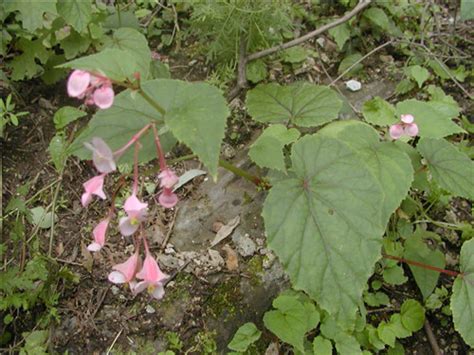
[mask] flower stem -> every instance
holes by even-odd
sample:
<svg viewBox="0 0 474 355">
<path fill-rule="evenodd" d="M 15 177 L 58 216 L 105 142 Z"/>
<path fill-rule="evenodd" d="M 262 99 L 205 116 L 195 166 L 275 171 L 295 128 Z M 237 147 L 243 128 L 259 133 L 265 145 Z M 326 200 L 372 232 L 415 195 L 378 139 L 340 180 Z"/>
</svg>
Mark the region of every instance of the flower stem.
<svg viewBox="0 0 474 355">
<path fill-rule="evenodd" d="M 159 136 L 155 125 L 153 123 L 152 127 L 154 136 L 154 139 L 157 151 L 158 159 L 159 157 L 160 170 L 164 170 L 167 168 L 166 161 L 164 155 L 159 138 Z"/>
<path fill-rule="evenodd" d="M 257 176 L 251 174 L 246 171 L 235 166 L 227 161 L 223 159 L 219 159 L 219 166 L 226 169 L 239 176 L 242 177 L 256 185 L 256 186 L 261 187 L 265 189 L 269 189 L 271 187 L 269 183 L 265 180 Z"/>
<path fill-rule="evenodd" d="M 139 143 L 137 142 L 135 143 L 134 152 L 134 176 L 132 194 L 135 195 L 136 195 L 138 191 L 138 157 Z"/>
<path fill-rule="evenodd" d="M 141 88 L 138 91 L 141 96 L 152 106 L 163 116 L 166 114 L 166 110 L 154 100 Z"/>
<path fill-rule="evenodd" d="M 461 278 L 463 274 L 459 272 L 451 270 L 448 270 L 429 265 L 419 262 L 411 260 L 409 260 L 399 257 L 382 253 L 382 256 L 385 258 L 394 260 L 402 262 L 408 264 L 424 268 L 430 270 L 449 275 L 454 277 L 461 276 Z"/>
<path fill-rule="evenodd" d="M 151 123 L 150 123 L 145 126 L 131 138 L 129 142 L 127 142 L 124 146 L 113 153 L 118 159 L 131 145 L 132 145 L 137 142 L 140 138 L 152 125 Z"/>
</svg>

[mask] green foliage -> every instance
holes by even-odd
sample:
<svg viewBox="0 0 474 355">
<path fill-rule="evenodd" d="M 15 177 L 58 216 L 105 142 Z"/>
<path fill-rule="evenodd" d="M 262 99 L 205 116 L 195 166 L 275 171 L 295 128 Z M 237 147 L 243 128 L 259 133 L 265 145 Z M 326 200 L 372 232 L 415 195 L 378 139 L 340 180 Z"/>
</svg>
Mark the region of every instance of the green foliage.
<svg viewBox="0 0 474 355">
<path fill-rule="evenodd" d="M 401 322 L 406 329 L 410 331 L 417 331 L 422 328 L 425 320 L 425 310 L 417 301 L 412 299 L 408 299 L 402 304 L 401 311 L 400 316 L 401 314 Z"/>
<path fill-rule="evenodd" d="M 273 306 L 276 310 L 266 312 L 263 319 L 265 326 L 282 340 L 304 353 L 304 342 L 305 334 L 310 330 L 314 328 L 318 325 L 320 318 L 318 311 L 310 301 L 302 301 L 297 295 L 282 295 L 273 300 Z"/>
<path fill-rule="evenodd" d="M 374 98 L 363 103 L 362 113 L 366 121 L 369 123 L 380 126 L 384 126 L 394 124 L 398 122 L 398 120 L 395 116 L 395 108 L 389 103 L 378 96 Z"/>
<path fill-rule="evenodd" d="M 414 65 L 406 68 L 407 74 L 408 76 L 414 80 L 417 84 L 419 88 L 421 88 L 424 82 L 429 79 L 430 75 L 427 69 L 424 68 L 418 65 Z"/>
<path fill-rule="evenodd" d="M 277 84 L 268 84 L 260 85 L 248 92 L 246 104 L 249 112 L 253 119 L 266 123 L 291 123 L 303 127 L 319 126 L 336 118 L 342 105 L 341 101 L 336 93 L 327 87 L 315 85 L 307 83 L 297 83 L 287 86 L 281 86 Z"/>
<path fill-rule="evenodd" d="M 261 337 L 261 333 L 255 325 L 255 324 L 250 322 L 244 324 L 238 329 L 230 343 L 228 344 L 228 348 L 235 351 L 242 352 L 246 351 L 250 345 L 257 341 Z"/>
<path fill-rule="evenodd" d="M 36 331 L 22 333 L 25 343 L 20 350 L 19 355 L 44 355 L 48 354 L 47 347 L 49 332 L 46 330 L 34 330 Z"/>
<path fill-rule="evenodd" d="M 24 116 L 29 114 L 29 112 L 15 112 L 16 105 L 12 101 L 12 96 L 13 95 L 9 94 L 6 99 L 7 100 L 0 99 L 0 137 L 3 138 L 3 133 L 4 127 L 12 123 L 14 126 L 18 126 L 20 117 Z"/>
<path fill-rule="evenodd" d="M 473 199 L 474 197 L 474 191 L 472 187 L 472 179 L 474 175 L 474 164 L 468 156 L 458 150 L 455 146 L 443 139 L 422 138 L 416 147 L 426 161 L 434 180 L 443 188 L 456 195 Z"/>
<path fill-rule="evenodd" d="M 274 124 L 265 129 L 256 141 L 251 145 L 249 152 L 249 157 L 257 164 L 262 167 L 271 168 L 286 172 L 285 159 L 283 152 L 283 148 L 287 145 L 294 142 L 299 138 L 300 134 L 298 130 L 293 128 L 288 130 L 284 125 L 278 124 Z"/>
<path fill-rule="evenodd" d="M 460 270 L 462 274 L 456 277 L 453 287 L 453 293 L 451 299 L 451 307 L 455 329 L 459 332 L 467 344 L 474 348 L 474 239 L 471 239 L 462 245 L 460 257 Z"/>
<path fill-rule="evenodd" d="M 473 2 L 469 0 L 461 0 L 461 10 L 460 8 L 461 14 L 461 20 L 466 21 L 464 20 L 469 20 L 474 18 L 474 2 Z"/>
<path fill-rule="evenodd" d="M 199 0 L 192 3 L 191 26 L 193 31 L 198 35 L 199 41 L 205 45 L 208 59 L 223 64 L 233 64 L 237 62 L 241 40 L 245 43 L 246 52 L 251 53 L 281 41 L 282 33 L 291 29 L 291 1 L 285 0 L 268 1 L 264 0 L 249 1 L 245 0 L 228 0 L 216 2 L 211 0 Z"/>
<path fill-rule="evenodd" d="M 74 107 L 68 106 L 63 106 L 54 114 L 53 121 L 56 129 L 62 129 L 79 118 L 86 116 L 85 112 Z"/>
<path fill-rule="evenodd" d="M 253 83 L 257 83 L 263 80 L 267 77 L 267 68 L 265 62 L 261 60 L 257 60 L 249 63 L 246 68 L 246 78 Z"/>
<path fill-rule="evenodd" d="M 332 355 L 332 349 L 333 349 L 331 341 L 321 336 L 318 336 L 314 339 L 313 344 L 313 349 L 314 355 Z"/>
</svg>

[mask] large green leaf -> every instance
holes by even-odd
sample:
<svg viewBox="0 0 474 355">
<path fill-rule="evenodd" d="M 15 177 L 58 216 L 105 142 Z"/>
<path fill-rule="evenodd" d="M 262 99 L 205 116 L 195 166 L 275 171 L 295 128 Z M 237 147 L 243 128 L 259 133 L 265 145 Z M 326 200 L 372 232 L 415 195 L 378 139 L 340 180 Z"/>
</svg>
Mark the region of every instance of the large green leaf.
<svg viewBox="0 0 474 355">
<path fill-rule="evenodd" d="M 281 86 L 277 84 L 263 84 L 248 92 L 246 102 L 249 113 L 255 120 L 266 123 L 291 123 L 302 127 L 318 126 L 337 118 L 338 113 L 342 105 L 342 101 L 338 97 L 336 93 L 327 87 L 315 85 L 307 83 L 296 83 L 288 86 Z"/>
<path fill-rule="evenodd" d="M 437 249 L 433 250 L 427 246 L 423 239 L 431 236 L 438 237 L 434 233 L 418 229 L 415 233 L 406 240 L 404 247 L 404 257 L 407 259 L 412 260 L 440 268 L 445 268 L 445 258 L 443 253 Z M 431 293 L 432 293 L 436 286 L 439 278 L 439 272 L 412 265 L 409 265 L 410 269 L 421 292 L 425 300 Z"/>
<path fill-rule="evenodd" d="M 473 183 L 474 181 L 474 164 L 469 157 L 447 141 L 443 139 L 422 138 L 416 147 L 426 161 L 430 170 L 433 179 L 443 188 L 456 195 L 473 199 L 474 195 Z"/>
<path fill-rule="evenodd" d="M 277 309 L 266 312 L 263 319 L 266 328 L 267 328 L 275 334 L 283 341 L 293 346 L 300 351 L 304 353 L 304 342 L 305 334 L 310 330 L 314 329 L 319 324 L 319 314 L 313 304 L 308 302 L 303 302 L 295 296 L 286 295 L 282 295 L 273 300 L 273 307 Z"/>
<path fill-rule="evenodd" d="M 165 122 L 166 126 L 160 126 L 163 133 L 167 132 L 169 128 L 177 139 L 190 147 L 193 151 L 209 169 L 212 175 L 216 174 L 221 142 L 223 138 L 228 110 L 224 98 L 219 90 L 207 84 L 199 83 L 189 83 L 177 80 L 165 79 L 158 79 L 143 83 L 142 88 L 150 97 L 167 111 L 164 117 L 138 93 L 127 90 L 116 96 L 113 106 L 106 110 L 101 110 L 96 113 L 86 129 L 73 143 L 70 152 L 85 160 L 90 158 L 90 152 L 83 147 L 83 143 L 90 140 L 95 136 L 102 137 L 114 150 L 124 145 L 136 133 L 147 124 L 151 122 L 156 122 L 161 125 Z M 140 161 L 145 162 L 157 157 L 152 136 L 148 132 L 141 140 L 143 147 L 140 154 Z M 174 141 L 168 132 L 163 138 L 164 149 L 168 150 Z M 132 162 L 132 152 L 130 151 L 121 159 L 126 162 Z"/>
<path fill-rule="evenodd" d="M 461 16 L 461 20 L 463 21 L 467 20 L 474 19 L 474 2 L 471 0 L 461 0 L 461 10 L 460 8 Z"/>
<path fill-rule="evenodd" d="M 250 148 L 249 153 L 250 158 L 257 164 L 262 167 L 265 167 L 275 169 L 282 171 L 286 171 L 283 150 L 285 145 L 292 143 L 298 139 L 300 135 L 299 131 L 293 128 L 287 129 L 284 125 L 278 124 L 274 124 L 265 129 L 258 139 L 254 142 Z"/>
<path fill-rule="evenodd" d="M 6 13 L 16 11 L 20 11 L 20 19 L 22 23 L 23 28 L 31 32 L 35 31 L 38 28 L 43 28 L 43 17 L 44 13 L 57 14 L 56 7 L 56 0 L 6 0 L 3 2 L 4 9 Z"/>
<path fill-rule="evenodd" d="M 448 107 L 443 109 L 443 103 L 438 101 L 435 105 L 429 102 L 424 102 L 412 99 L 399 102 L 396 106 L 398 118 L 403 114 L 413 114 L 415 121 L 419 128 L 419 137 L 441 138 L 452 134 L 464 132 L 465 131 L 451 120 L 455 117 L 451 111 L 447 111 Z"/>
<path fill-rule="evenodd" d="M 398 122 L 398 120 L 395 116 L 395 108 L 389 103 L 383 99 L 378 96 L 374 98 L 365 102 L 362 108 L 362 113 L 366 121 L 370 123 L 375 125 L 384 126 L 394 124 Z"/>
<path fill-rule="evenodd" d="M 105 44 L 107 48 L 115 48 L 133 53 L 136 61 L 137 67 L 136 71 L 140 72 L 142 80 L 146 80 L 149 75 L 151 59 L 151 52 L 148 46 L 148 41 L 141 33 L 134 29 L 130 28 L 121 28 L 116 30 L 111 38 L 107 37 Z"/>
<path fill-rule="evenodd" d="M 367 165 L 373 174 L 378 180 L 383 190 L 385 196 L 382 211 L 381 220 L 384 225 L 388 222 L 389 217 L 400 204 L 405 197 L 410 187 L 413 180 L 413 170 L 411 162 L 406 153 L 392 142 L 380 142 L 377 131 L 367 124 L 353 120 L 335 122 L 327 126 L 320 131 L 321 133 L 338 139 L 353 148 Z"/>
<path fill-rule="evenodd" d="M 453 287 L 453 293 L 451 297 L 451 308 L 453 315 L 453 320 L 455 328 L 461 335 L 466 343 L 472 347 L 474 347 L 474 239 L 472 239 L 463 243 L 460 256 L 460 270 L 463 274 L 456 277 Z"/>
<path fill-rule="evenodd" d="M 57 6 L 58 13 L 63 17 L 67 24 L 71 25 L 75 29 L 79 32 L 81 32 L 86 29 L 88 25 L 92 18 L 92 6 L 90 0 L 59 0 Z"/>
<path fill-rule="evenodd" d="M 293 145 L 291 157 L 293 175 L 274 184 L 264 204 L 263 213 L 269 246 L 278 256 L 293 282 L 295 288 L 305 291 L 326 310 L 348 324 L 354 320 L 360 297 L 376 261 L 380 256 L 381 239 L 384 229 L 381 223 L 381 212 L 384 195 L 377 180 L 366 165 L 353 150 L 336 139 L 317 134 L 306 136 Z"/>
<path fill-rule="evenodd" d="M 139 62 L 139 58 L 135 57 L 132 52 L 118 49 L 107 48 L 98 53 L 76 59 L 58 66 L 60 68 L 68 68 L 79 69 L 101 74 L 115 81 L 125 81 L 128 79 L 132 80 L 135 72 L 139 71 L 140 66 Z"/>
</svg>

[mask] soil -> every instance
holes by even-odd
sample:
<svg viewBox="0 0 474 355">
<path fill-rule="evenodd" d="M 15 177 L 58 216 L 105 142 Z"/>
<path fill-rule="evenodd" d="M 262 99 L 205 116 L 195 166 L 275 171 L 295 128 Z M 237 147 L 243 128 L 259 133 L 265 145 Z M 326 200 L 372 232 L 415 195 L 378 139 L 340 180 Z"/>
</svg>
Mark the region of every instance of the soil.
<svg viewBox="0 0 474 355">
<path fill-rule="evenodd" d="M 90 162 L 70 158 L 62 178 L 52 254 L 57 263 L 66 266 L 80 278 L 79 284 L 61 284 L 58 308 L 59 321 L 51 327 L 50 350 L 54 353 L 84 354 L 121 353 L 153 354 L 172 348 L 178 353 L 222 353 L 236 329 L 246 321 L 254 321 L 262 330 L 262 314 L 270 307 L 272 298 L 289 285 L 277 262 L 271 263 L 272 255 L 265 247 L 262 223 L 258 206 L 265 194 L 221 172 L 223 182 L 213 183 L 205 177 L 196 178 L 181 191 L 179 207 L 167 212 L 155 205 L 151 210 L 152 220 L 147 228 L 154 252 L 160 256 L 164 271 L 173 276 L 162 301 L 153 300 L 145 295 L 133 297 L 127 288 L 112 285 L 106 280 L 112 265 L 123 260 L 130 252 L 130 240 L 120 236 L 116 229 L 110 230 L 108 246 L 99 254 L 91 255 L 84 247 L 89 243 L 92 227 L 105 211 L 105 204 L 96 203 L 86 210 L 80 206 L 81 184 L 94 174 Z M 28 198 L 58 178 L 47 151 L 49 142 L 55 133 L 52 117 L 55 111 L 64 104 L 79 105 L 64 95 L 65 82 L 47 88 L 38 81 L 19 85 L 24 104 L 19 106 L 19 110 L 31 112 L 18 127 L 8 127 L 6 141 L 2 140 L 3 174 L 2 204 L 3 210 L 21 185 L 29 183 Z M 249 164 L 240 152 L 248 145 L 257 126 L 244 114 L 242 97 L 232 104 L 235 108 L 229 126 L 224 153 L 237 164 Z M 341 86 L 341 91 L 355 107 L 368 97 L 393 95 L 394 84 L 389 78 L 389 70 L 376 61 L 371 68 L 369 60 L 368 71 L 374 75 L 362 83 L 366 90 L 353 95 Z M 428 318 L 441 348 L 447 354 L 467 354 L 469 349 L 452 327 L 452 322 L 443 314 L 429 313 Z M 314 63 L 295 73 L 291 67 L 277 68 L 270 75 L 281 82 L 310 78 L 314 82 L 327 82 L 320 63 Z M 204 79 L 207 71 L 202 59 L 190 66 L 191 57 L 169 57 L 173 78 Z M 233 234 L 215 248 L 222 260 L 208 261 L 208 242 L 215 234 L 213 226 L 227 223 L 239 213 L 242 221 Z M 401 288 L 385 286 L 384 291 L 389 295 L 393 307 L 399 307 L 406 297 L 420 298 L 416 285 L 410 281 Z M 425 332 L 421 330 L 411 337 L 402 341 L 408 354 L 432 354 Z M 456 198 L 446 208 L 454 212 L 460 221 L 472 222 L 469 202 Z M 48 253 L 50 230 L 40 230 L 37 236 L 42 252 Z M 368 319 L 376 324 L 390 316 L 389 310 L 372 310 Z M 257 345 L 257 353 L 263 353 L 270 342 L 277 340 L 267 331 Z M 247 256 L 239 249 L 247 233 L 256 249 Z M 191 160 L 177 164 L 178 172 L 200 167 L 199 162 Z M 448 254 L 459 255 L 459 242 L 445 244 Z M 53 194 L 47 189 L 35 204 L 48 204 Z M 32 324 L 27 322 L 18 322 L 17 337 Z M 450 289 L 453 280 L 442 275 L 440 283 Z M 460 100 L 459 90 L 447 83 L 449 92 Z M 170 157 L 185 154 L 186 148 L 177 147 Z M 228 267 L 233 251 L 237 259 L 238 267 Z M 161 245 L 167 233 L 171 233 L 169 243 L 163 251 Z M 6 222 L 3 232 L 3 242 L 9 237 L 9 226 Z M 173 333 L 179 336 L 183 346 L 173 345 Z M 450 231 L 438 228 L 441 235 Z M 27 225 L 27 236 L 31 231 L 31 226 Z M 184 209 L 190 214 L 183 218 Z M 18 314 L 19 318 L 33 315 Z M 190 256 L 194 261 L 186 265 Z M 283 347 L 279 350 L 283 353 L 288 350 Z M 192 227 L 185 226 L 191 220 Z M 241 237 L 234 238 L 237 231 Z"/>
</svg>

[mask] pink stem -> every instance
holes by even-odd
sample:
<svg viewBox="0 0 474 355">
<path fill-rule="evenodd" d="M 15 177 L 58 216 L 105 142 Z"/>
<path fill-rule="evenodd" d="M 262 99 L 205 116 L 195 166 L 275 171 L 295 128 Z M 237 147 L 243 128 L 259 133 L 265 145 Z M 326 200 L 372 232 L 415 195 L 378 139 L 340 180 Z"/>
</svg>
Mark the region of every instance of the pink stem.
<svg viewBox="0 0 474 355">
<path fill-rule="evenodd" d="M 137 194 L 138 190 L 138 157 L 139 143 L 137 142 L 135 143 L 134 156 L 134 176 L 132 193 L 135 195 Z"/>
<path fill-rule="evenodd" d="M 114 152 L 114 155 L 118 158 L 132 145 L 140 139 L 140 137 L 153 125 L 150 123 L 145 126 L 131 138 L 129 142 L 128 142 L 121 148 Z"/>
<path fill-rule="evenodd" d="M 152 127 L 154 135 L 155 144 L 157 149 L 158 159 L 159 157 L 160 170 L 165 170 L 167 167 L 165 158 L 163 152 L 160 142 L 158 133 L 155 125 L 153 123 Z"/>
</svg>

